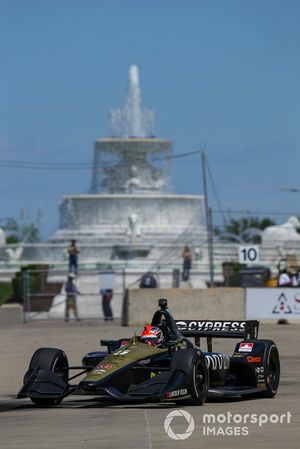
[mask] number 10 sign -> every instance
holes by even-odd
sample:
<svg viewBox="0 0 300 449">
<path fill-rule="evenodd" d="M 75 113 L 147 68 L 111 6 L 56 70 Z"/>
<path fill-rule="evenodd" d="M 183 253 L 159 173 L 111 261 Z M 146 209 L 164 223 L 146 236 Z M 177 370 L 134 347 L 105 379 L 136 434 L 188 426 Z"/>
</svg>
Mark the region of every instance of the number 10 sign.
<svg viewBox="0 0 300 449">
<path fill-rule="evenodd" d="M 239 263 L 248 263 L 246 264 L 254 263 L 258 263 L 259 261 L 259 246 L 247 245 L 245 246 L 239 246 L 238 249 L 239 259 Z"/>
</svg>

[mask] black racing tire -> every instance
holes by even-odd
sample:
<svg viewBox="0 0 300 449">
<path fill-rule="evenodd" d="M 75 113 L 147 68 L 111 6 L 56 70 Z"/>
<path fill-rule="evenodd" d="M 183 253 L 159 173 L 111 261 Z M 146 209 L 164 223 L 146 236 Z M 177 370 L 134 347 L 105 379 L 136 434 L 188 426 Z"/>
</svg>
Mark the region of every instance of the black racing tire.
<svg viewBox="0 0 300 449">
<path fill-rule="evenodd" d="M 68 368 L 69 366 L 68 359 L 64 351 L 56 348 L 39 348 L 33 355 L 29 365 L 29 369 L 25 375 L 24 379 L 24 383 L 26 382 L 33 371 L 37 369 L 40 370 L 49 370 L 59 375 L 66 384 L 68 383 L 68 369 L 61 369 L 64 368 Z M 52 406 L 60 404 L 62 400 L 61 398 L 57 399 L 49 398 L 30 398 L 33 403 L 41 407 Z"/>
<path fill-rule="evenodd" d="M 59 405 L 62 401 L 61 397 L 60 399 L 41 398 L 30 398 L 33 403 L 39 407 L 47 407 Z"/>
<path fill-rule="evenodd" d="M 262 396 L 269 398 L 271 398 L 275 396 L 278 390 L 280 378 L 280 364 L 279 353 L 275 343 L 270 340 L 259 340 L 264 342 L 266 346 L 263 361 L 266 389 L 262 392 Z"/>
<path fill-rule="evenodd" d="M 184 372 L 186 376 L 191 398 L 189 399 L 176 401 L 176 404 L 187 405 L 195 405 L 202 406 L 206 399 L 208 391 L 209 381 L 209 373 L 204 355 L 199 350 L 191 349 L 187 349 L 181 350 L 175 353 L 171 366 Z"/>
</svg>

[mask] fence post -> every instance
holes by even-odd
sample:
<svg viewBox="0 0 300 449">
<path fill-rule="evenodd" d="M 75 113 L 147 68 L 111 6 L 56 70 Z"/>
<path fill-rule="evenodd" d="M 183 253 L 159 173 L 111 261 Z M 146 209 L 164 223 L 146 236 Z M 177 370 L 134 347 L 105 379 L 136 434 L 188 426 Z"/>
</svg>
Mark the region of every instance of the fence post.
<svg viewBox="0 0 300 449">
<path fill-rule="evenodd" d="M 24 318 L 24 323 L 28 322 L 30 318 L 30 275 L 29 270 L 25 270 L 23 273 L 23 298 Z"/>
<path fill-rule="evenodd" d="M 179 288 L 180 286 L 180 270 L 176 268 L 172 270 L 172 288 Z"/>
<path fill-rule="evenodd" d="M 121 325 L 124 326 L 128 326 L 129 318 L 129 309 L 128 311 L 129 305 L 129 289 L 127 289 L 124 291 L 123 298 L 122 310 Z"/>
<path fill-rule="evenodd" d="M 122 270 L 122 282 L 123 296 L 126 288 L 126 271 L 124 267 Z"/>
</svg>

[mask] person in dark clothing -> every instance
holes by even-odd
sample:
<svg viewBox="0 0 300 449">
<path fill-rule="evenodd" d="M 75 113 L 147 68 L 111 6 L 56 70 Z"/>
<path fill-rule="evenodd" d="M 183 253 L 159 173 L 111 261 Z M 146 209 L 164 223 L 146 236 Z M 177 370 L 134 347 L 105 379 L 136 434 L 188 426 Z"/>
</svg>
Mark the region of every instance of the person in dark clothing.
<svg viewBox="0 0 300 449">
<path fill-rule="evenodd" d="M 100 292 L 102 296 L 102 306 L 104 318 L 105 321 L 113 321 L 113 314 L 111 306 L 111 301 L 113 297 L 113 289 L 101 289 Z"/>
<path fill-rule="evenodd" d="M 157 288 L 157 281 L 153 274 L 151 272 L 147 272 L 147 273 L 143 275 L 140 281 L 139 287 L 142 288 Z"/>
<path fill-rule="evenodd" d="M 70 242 L 70 246 L 68 247 L 69 261 L 69 273 L 74 272 L 75 276 L 77 274 L 78 266 L 78 255 L 80 251 L 77 246 L 76 244 L 76 240 L 72 239 Z"/>
<path fill-rule="evenodd" d="M 190 249 L 188 245 L 187 244 L 184 248 L 183 253 L 182 251 L 183 265 L 182 279 L 183 281 L 187 281 L 189 280 L 191 265 L 192 267 L 192 254 Z"/>
</svg>

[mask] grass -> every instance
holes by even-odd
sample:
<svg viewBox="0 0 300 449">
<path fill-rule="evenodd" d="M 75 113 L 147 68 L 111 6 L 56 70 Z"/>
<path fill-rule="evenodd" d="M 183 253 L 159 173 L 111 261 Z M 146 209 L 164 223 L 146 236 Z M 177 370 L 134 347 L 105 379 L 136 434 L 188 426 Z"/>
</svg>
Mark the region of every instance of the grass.
<svg viewBox="0 0 300 449">
<path fill-rule="evenodd" d="M 10 297 L 12 293 L 12 289 L 11 282 L 0 282 L 0 306 L 7 301 Z"/>
</svg>

